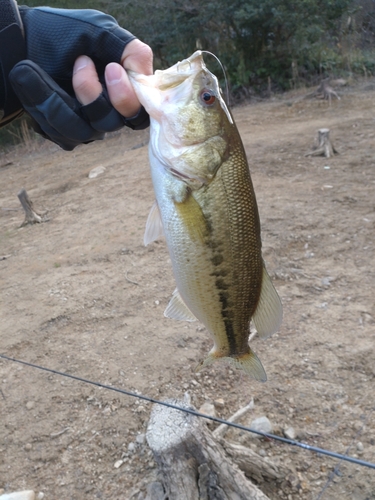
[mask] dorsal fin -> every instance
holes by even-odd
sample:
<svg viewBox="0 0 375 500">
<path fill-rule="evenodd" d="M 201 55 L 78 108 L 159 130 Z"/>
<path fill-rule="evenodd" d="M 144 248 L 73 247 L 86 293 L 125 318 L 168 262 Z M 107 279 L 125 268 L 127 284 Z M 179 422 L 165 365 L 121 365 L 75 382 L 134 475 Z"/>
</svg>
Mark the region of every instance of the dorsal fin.
<svg viewBox="0 0 375 500">
<path fill-rule="evenodd" d="M 176 288 L 168 305 L 164 313 L 164 316 L 173 319 L 178 320 L 191 321 L 196 321 L 196 318 L 191 312 L 186 305 L 181 297 L 179 292 L 177 288 Z"/>
<path fill-rule="evenodd" d="M 255 312 L 252 318 L 258 333 L 261 338 L 266 338 L 276 332 L 280 327 L 283 315 L 283 311 L 281 301 L 264 266 L 263 271 L 261 292 L 258 304 Z"/>
<path fill-rule="evenodd" d="M 152 242 L 159 239 L 164 236 L 164 233 L 160 213 L 158 205 L 156 201 L 155 201 L 152 206 L 150 210 L 146 224 L 146 227 L 144 237 L 144 245 L 146 246 Z"/>
</svg>

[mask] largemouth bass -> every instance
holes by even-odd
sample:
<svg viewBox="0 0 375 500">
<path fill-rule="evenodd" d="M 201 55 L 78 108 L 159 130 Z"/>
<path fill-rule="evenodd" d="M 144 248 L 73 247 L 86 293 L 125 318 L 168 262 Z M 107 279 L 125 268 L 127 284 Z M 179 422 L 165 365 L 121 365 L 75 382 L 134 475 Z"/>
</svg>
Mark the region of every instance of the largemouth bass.
<svg viewBox="0 0 375 500">
<path fill-rule="evenodd" d="M 244 147 L 232 116 L 223 99 L 217 79 L 205 66 L 201 51 L 197 51 L 189 58 L 151 76 L 130 73 L 129 75 L 139 100 L 148 112 L 151 120 L 149 151 L 152 178 L 156 199 L 146 223 L 145 245 L 165 234 L 177 287 L 165 312 L 166 317 L 191 321 L 197 319 L 203 323 L 213 337 L 214 346 L 200 366 L 206 366 L 221 357 L 258 380 L 265 381 L 266 375 L 260 360 L 250 347 L 248 341 L 251 318 L 260 336 L 265 338 L 278 330 L 282 319 L 282 304 L 265 268 L 261 252 L 261 238 L 259 214 Z"/>
</svg>

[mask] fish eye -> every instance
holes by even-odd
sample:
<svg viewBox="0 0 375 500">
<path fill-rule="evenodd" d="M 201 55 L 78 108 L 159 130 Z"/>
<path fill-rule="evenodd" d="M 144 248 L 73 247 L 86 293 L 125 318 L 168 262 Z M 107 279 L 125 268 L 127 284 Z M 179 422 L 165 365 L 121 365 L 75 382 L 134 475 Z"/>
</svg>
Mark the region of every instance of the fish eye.
<svg viewBox="0 0 375 500">
<path fill-rule="evenodd" d="M 200 97 L 203 103 L 209 106 L 213 105 L 215 102 L 216 101 L 216 97 L 212 90 L 205 89 L 201 92 Z"/>
</svg>

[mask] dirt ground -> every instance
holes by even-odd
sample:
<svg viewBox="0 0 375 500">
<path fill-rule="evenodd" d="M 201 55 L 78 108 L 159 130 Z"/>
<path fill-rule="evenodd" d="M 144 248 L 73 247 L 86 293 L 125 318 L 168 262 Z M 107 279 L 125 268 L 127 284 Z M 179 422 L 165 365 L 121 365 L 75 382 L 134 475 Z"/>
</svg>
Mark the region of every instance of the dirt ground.
<svg viewBox="0 0 375 500">
<path fill-rule="evenodd" d="M 257 383 L 220 362 L 197 374 L 194 370 L 213 344 L 206 330 L 198 323 L 182 323 L 164 318 L 163 313 L 175 286 L 164 240 L 143 247 L 144 225 L 153 200 L 146 146 L 148 132 L 122 131 L 103 141 L 65 152 L 46 142 L 0 153 L 0 353 L 74 375 L 162 399 L 182 396 L 188 390 L 196 407 L 222 397 L 225 407 L 216 409 L 219 417 L 227 418 L 254 397 L 254 411 L 240 422 L 247 426 L 254 417 L 268 416 L 276 435 L 293 426 L 300 441 L 375 463 L 375 195 L 375 80 L 340 89 L 341 101 L 305 100 L 299 92 L 236 108 L 234 114 L 247 152 L 261 217 L 264 258 L 284 305 L 284 320 L 280 332 L 264 342 L 256 337 L 251 343 L 267 371 L 268 383 Z M 123 499 L 138 498 L 143 484 L 156 470 L 144 436 L 152 405 L 114 392 L 0 359 L 0 491 L 32 489 L 46 500 Z M 278 483 L 258 484 L 273 499 L 375 500 L 375 471 L 275 442 L 254 438 L 249 434 L 231 430 L 228 438 L 249 446 L 276 463 L 286 464 L 292 474 Z M 20 228 L 24 216 L 16 195 L 24 186 L 38 211 L 48 213 L 49 222 Z M 340 154 L 332 158 L 306 157 L 321 127 L 330 128 L 332 141 Z M 87 176 L 97 166 L 105 166 L 105 172 L 93 179 Z"/>
</svg>

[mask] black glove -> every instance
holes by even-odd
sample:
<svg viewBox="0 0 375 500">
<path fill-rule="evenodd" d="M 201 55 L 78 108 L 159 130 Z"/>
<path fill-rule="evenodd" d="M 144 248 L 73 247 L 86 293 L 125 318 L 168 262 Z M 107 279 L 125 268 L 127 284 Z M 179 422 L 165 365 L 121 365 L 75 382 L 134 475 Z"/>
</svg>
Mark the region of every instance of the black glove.
<svg viewBox="0 0 375 500">
<path fill-rule="evenodd" d="M 9 73 L 9 79 L 15 92 L 23 107 L 35 120 L 37 132 L 60 145 L 63 149 L 71 150 L 79 144 L 102 138 L 105 132 L 116 130 L 126 125 L 134 129 L 141 129 L 147 127 L 149 123 L 148 115 L 143 108 L 135 117 L 125 118 L 113 108 L 103 85 L 103 92 L 95 102 L 83 107 L 75 97 L 72 85 L 72 73 L 75 60 L 79 55 L 86 55 L 93 59 L 100 78 L 103 84 L 105 67 L 109 62 L 120 62 L 125 45 L 135 38 L 131 33 L 119 27 L 114 18 L 98 11 L 90 10 L 72 10 L 56 9 L 45 7 L 37 8 L 19 7 L 25 34 L 27 60 L 20 61 Z"/>
</svg>

